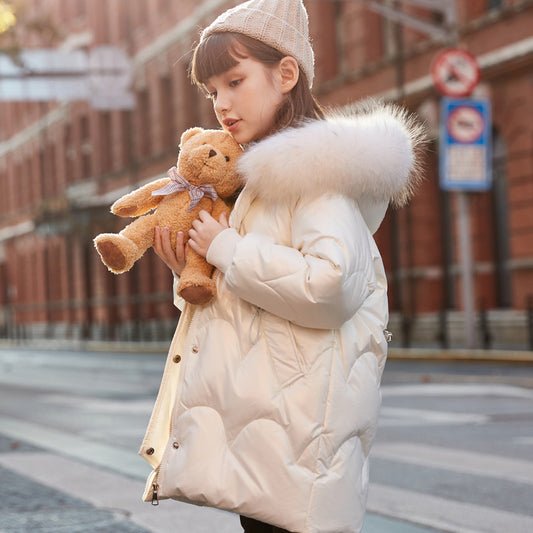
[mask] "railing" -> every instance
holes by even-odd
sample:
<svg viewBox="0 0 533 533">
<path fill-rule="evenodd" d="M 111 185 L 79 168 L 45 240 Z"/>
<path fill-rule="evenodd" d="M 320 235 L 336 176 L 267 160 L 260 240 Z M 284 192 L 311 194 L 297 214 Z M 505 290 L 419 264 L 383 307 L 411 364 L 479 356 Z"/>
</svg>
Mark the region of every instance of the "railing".
<svg viewBox="0 0 533 533">
<path fill-rule="evenodd" d="M 159 341 L 171 339 L 179 316 L 179 311 L 173 307 L 171 300 L 172 296 L 169 292 L 157 292 L 152 294 L 144 294 L 99 298 L 92 298 L 89 302 L 75 299 L 45 302 L 13 304 L 0 307 L 0 338 L 8 339 L 20 342 L 37 339 L 95 340 L 114 341 Z M 59 311 L 66 311 L 67 320 L 51 320 L 37 321 L 26 318 L 30 313 L 34 316 L 39 312 L 46 318 Z M 87 316 L 94 317 L 96 308 L 106 308 L 106 314 L 114 318 L 106 321 L 87 320 Z M 133 306 L 132 318 L 126 320 L 120 319 L 118 308 L 123 306 Z M 157 304 L 149 315 L 146 311 L 148 304 Z M 74 319 L 74 313 L 79 313 L 83 318 Z M 168 303 L 168 307 L 161 304 Z"/>
</svg>

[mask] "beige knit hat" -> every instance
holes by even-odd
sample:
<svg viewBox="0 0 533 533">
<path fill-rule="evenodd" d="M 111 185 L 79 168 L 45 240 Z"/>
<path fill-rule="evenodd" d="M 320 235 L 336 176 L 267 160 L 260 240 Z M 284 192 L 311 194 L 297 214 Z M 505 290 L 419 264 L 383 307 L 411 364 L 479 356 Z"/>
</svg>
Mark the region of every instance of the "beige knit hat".
<svg viewBox="0 0 533 533">
<path fill-rule="evenodd" d="M 210 25 L 202 32 L 201 41 L 205 40 L 209 35 L 218 32 L 234 32 L 243 34 L 256 39 L 287 55 L 294 57 L 307 78 L 311 88 L 314 76 L 314 55 L 309 39 L 307 12 L 301 0 L 249 0 L 223 13 Z"/>
</svg>

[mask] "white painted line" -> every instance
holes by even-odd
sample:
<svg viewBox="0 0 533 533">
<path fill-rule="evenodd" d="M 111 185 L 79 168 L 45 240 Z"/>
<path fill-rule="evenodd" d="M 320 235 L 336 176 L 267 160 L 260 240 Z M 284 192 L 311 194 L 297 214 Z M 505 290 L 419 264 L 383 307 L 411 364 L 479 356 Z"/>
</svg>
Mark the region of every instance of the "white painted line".
<svg viewBox="0 0 533 533">
<path fill-rule="evenodd" d="M 533 462 L 462 450 L 408 443 L 375 443 L 371 453 L 371 457 L 435 468 L 487 477 L 492 477 L 503 480 L 533 485 Z"/>
<path fill-rule="evenodd" d="M 382 393 L 383 397 L 401 396 L 498 396 L 529 399 L 533 399 L 533 390 L 520 387 L 504 385 L 476 384 L 431 384 L 407 385 L 396 385 L 382 386 Z"/>
<path fill-rule="evenodd" d="M 393 488 L 377 484 L 371 484 L 367 506 L 368 511 L 395 518 L 405 520 L 444 531 L 456 533 L 528 533 L 533 531 L 533 517 L 473 504 L 469 504 L 419 493 L 403 489 Z"/>
<path fill-rule="evenodd" d="M 48 453 L 17 453 L 0 454 L 0 465 L 19 474 L 59 491 L 84 500 L 101 509 L 118 510 L 134 523 L 155 533 L 175 531 L 194 533 L 205 533 L 213 530 L 219 533 L 233 533 L 238 530 L 238 518 L 233 514 L 210 508 L 202 508 L 175 501 L 162 501 L 157 508 L 141 500 L 144 489 L 144 483 L 121 475 L 87 465 L 74 460 Z"/>
<path fill-rule="evenodd" d="M 487 415 L 426 410 L 405 408 L 385 407 L 381 408 L 379 424 L 381 427 L 402 426 L 431 425 L 447 425 L 470 424 L 483 424 L 489 422 L 489 418 Z"/>
<path fill-rule="evenodd" d="M 135 451 L 112 446 L 104 443 L 89 440 L 84 436 L 79 436 L 46 426 L 19 420 L 4 416 L 0 416 L 0 426 L 2 434 L 9 436 L 48 450 L 101 466 L 132 477 L 143 480 L 147 478 L 152 469 Z"/>
<path fill-rule="evenodd" d="M 516 444 L 529 446 L 533 445 L 533 436 L 529 437 L 516 437 L 511 440 Z"/>
</svg>

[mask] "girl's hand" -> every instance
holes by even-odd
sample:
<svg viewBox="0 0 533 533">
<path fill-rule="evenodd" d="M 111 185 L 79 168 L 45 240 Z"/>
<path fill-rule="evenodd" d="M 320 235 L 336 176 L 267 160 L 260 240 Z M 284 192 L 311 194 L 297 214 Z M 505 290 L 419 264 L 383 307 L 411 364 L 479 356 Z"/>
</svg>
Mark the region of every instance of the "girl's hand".
<svg viewBox="0 0 533 533">
<path fill-rule="evenodd" d="M 176 251 L 174 252 L 171 246 L 170 231 L 168 227 L 163 228 L 156 226 L 155 228 L 154 243 L 153 247 L 155 252 L 165 264 L 179 276 L 180 276 L 185 266 L 185 253 L 184 236 L 183 232 L 178 232 L 176 239 Z"/>
<path fill-rule="evenodd" d="M 189 231 L 189 239 L 188 243 L 193 250 L 200 255 L 205 258 L 209 247 L 214 238 L 221 232 L 229 227 L 227 213 L 223 212 L 221 214 L 218 223 L 207 211 L 203 210 L 199 212 L 199 218 L 194 221 L 192 225 L 193 227 Z"/>
</svg>

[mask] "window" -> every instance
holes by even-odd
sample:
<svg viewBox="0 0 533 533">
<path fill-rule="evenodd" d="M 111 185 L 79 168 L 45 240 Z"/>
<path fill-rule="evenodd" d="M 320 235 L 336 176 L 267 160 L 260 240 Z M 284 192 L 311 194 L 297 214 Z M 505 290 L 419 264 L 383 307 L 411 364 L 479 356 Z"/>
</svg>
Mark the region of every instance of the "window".
<svg viewBox="0 0 533 533">
<path fill-rule="evenodd" d="M 174 97 L 171 76 L 163 76 L 160 80 L 160 115 L 159 119 L 161 140 L 161 144 L 164 149 L 176 147 L 178 141 L 174 117 Z"/>
<path fill-rule="evenodd" d="M 151 119 L 149 94 L 147 89 L 142 89 L 138 95 L 138 129 L 137 129 L 139 137 L 138 141 L 140 154 L 144 157 L 148 157 L 151 153 L 152 146 L 151 145 Z"/>
<path fill-rule="evenodd" d="M 503 7 L 503 0 L 487 0 L 487 8 L 488 10 L 495 9 L 499 9 L 499 8 Z"/>
<path fill-rule="evenodd" d="M 92 168 L 91 153 L 92 152 L 90 138 L 90 127 L 89 118 L 87 115 L 83 115 L 80 120 L 81 153 L 82 165 L 82 179 L 87 179 L 91 176 L 92 172 Z"/>
<path fill-rule="evenodd" d="M 104 112 L 100 114 L 100 137 L 99 141 L 100 145 L 101 163 L 100 173 L 109 173 L 112 169 L 112 139 L 111 130 L 112 126 L 111 119 L 111 112 Z"/>
</svg>

